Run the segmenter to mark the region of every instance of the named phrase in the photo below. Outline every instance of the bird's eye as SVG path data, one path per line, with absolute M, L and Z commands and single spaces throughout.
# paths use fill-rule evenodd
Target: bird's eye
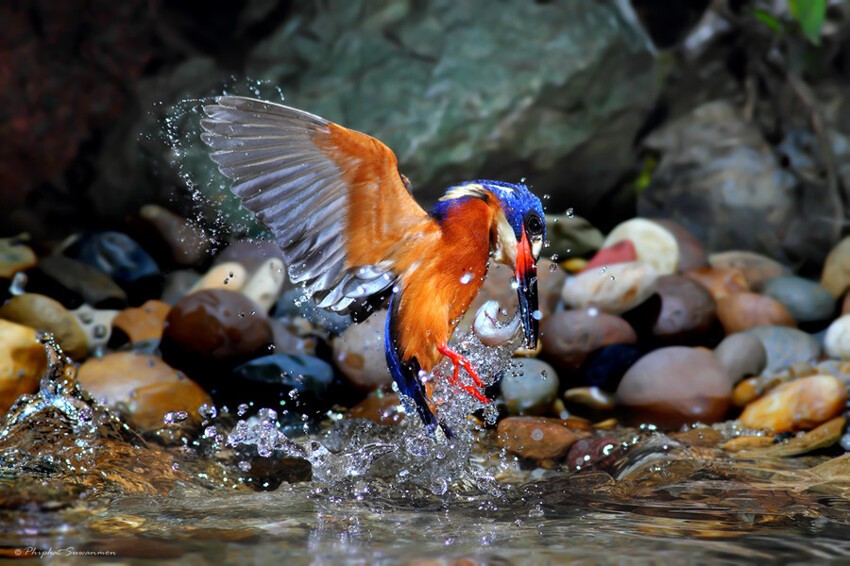
M 535 213 L 531 213 L 526 217 L 525 222 L 526 231 L 531 235 L 538 235 L 543 233 L 544 227 L 543 221 L 539 215 Z

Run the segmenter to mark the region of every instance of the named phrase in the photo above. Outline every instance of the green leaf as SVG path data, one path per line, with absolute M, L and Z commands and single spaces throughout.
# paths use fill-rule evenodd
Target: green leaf
M 751 11 L 756 19 L 767 27 L 773 32 L 780 35 L 783 31 L 783 26 L 781 21 L 773 14 L 766 10 L 758 8 L 755 8 Z
M 827 0 L 788 0 L 788 4 L 792 15 L 799 24 L 806 37 L 815 45 L 819 45 L 821 32 L 824 23 L 827 6 Z

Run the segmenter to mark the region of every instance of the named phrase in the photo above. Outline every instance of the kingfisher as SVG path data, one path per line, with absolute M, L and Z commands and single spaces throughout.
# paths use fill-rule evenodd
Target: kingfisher
M 291 282 L 300 285 L 319 307 L 351 316 L 358 323 L 388 301 L 384 340 L 388 368 L 407 406 L 413 408 L 431 433 L 439 426 L 450 437 L 450 429 L 441 422 L 422 379 L 445 357 L 452 361 L 453 373 L 445 377 L 451 386 L 486 404 L 485 385 L 469 360 L 449 347 L 450 336 L 482 286 L 491 260 L 513 267 L 525 347 L 535 349 L 538 335 L 537 261 L 545 239 L 545 219 L 541 201 L 523 184 L 478 180 L 450 187 L 429 213 L 413 200 L 411 182 L 399 171 L 397 157 L 382 141 L 301 110 L 271 102 L 236 96 L 222 96 L 203 108 L 202 139 L 212 150 L 211 157 L 245 207 L 270 229 L 283 253 Z M 469 377 L 461 381 L 460 369 Z

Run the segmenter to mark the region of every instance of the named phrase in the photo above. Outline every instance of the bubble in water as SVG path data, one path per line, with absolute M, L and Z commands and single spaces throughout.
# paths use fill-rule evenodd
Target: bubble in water
M 431 484 L 430 488 L 431 492 L 435 495 L 442 496 L 447 492 L 448 488 L 448 483 L 445 479 L 441 478 L 435 478 Z
M 168 425 L 179 423 L 185 421 L 189 416 L 186 411 L 173 411 L 165 414 L 163 418 L 163 422 Z
M 214 426 L 210 426 L 205 429 L 203 434 L 204 438 L 214 438 L 217 434 L 218 432 L 216 427 Z
M 240 470 L 244 472 L 248 472 L 250 471 L 252 467 L 250 462 L 248 461 L 243 460 L 238 462 L 238 466 Z
M 535 441 L 539 441 L 543 440 L 544 434 L 542 430 L 538 429 L 534 429 L 531 434 L 531 438 Z
M 198 412 L 201 417 L 205 419 L 215 419 L 218 413 L 217 408 L 213 405 L 205 403 L 198 408 Z

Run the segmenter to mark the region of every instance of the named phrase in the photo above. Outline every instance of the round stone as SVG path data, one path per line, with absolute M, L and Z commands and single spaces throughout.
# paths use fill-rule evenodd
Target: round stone
M 751 251 L 729 251 L 709 255 L 709 264 L 715 268 L 736 268 L 742 271 L 751 289 L 759 290 L 762 284 L 770 279 L 787 273 L 787 268 L 780 263 L 766 256 Z
M 850 360 L 850 315 L 843 315 L 831 323 L 827 330 L 824 340 L 824 344 L 827 355 L 832 358 L 846 360 Z
M 556 397 L 559 387 L 559 378 L 554 369 L 548 364 L 540 360 L 532 358 L 520 358 L 514 360 L 512 366 L 507 369 L 501 381 L 501 394 L 510 414 L 540 414 L 547 411 Z
M 603 247 L 608 247 L 620 241 L 628 239 L 633 243 L 637 254 L 638 260 L 651 265 L 660 276 L 675 273 L 679 262 L 680 253 L 677 241 L 671 232 L 656 222 L 642 218 L 633 218 L 618 225 L 609 233 L 604 242 Z
M 744 292 L 748 292 L 750 288 L 743 271 L 737 268 L 724 268 L 704 267 L 686 272 L 685 275 L 700 284 L 709 291 L 713 298 L 717 301 L 724 297 L 735 294 Z
M 608 392 L 614 392 L 628 369 L 642 357 L 643 353 L 642 349 L 635 345 L 619 343 L 605 346 L 589 355 L 581 370 L 584 382 L 591 386 L 596 387 Z
M 762 293 L 775 299 L 784 305 L 794 319 L 800 323 L 822 321 L 831 317 L 835 310 L 835 299 L 831 293 L 815 282 L 796 276 L 788 275 L 776 277 L 767 281 L 763 286 Z
M 355 387 L 366 390 L 370 390 L 382 385 L 391 383 L 392 379 L 388 371 L 384 346 L 384 328 L 387 316 L 387 310 L 382 310 L 376 312 L 361 323 L 351 325 L 337 337 L 332 340 L 333 360 L 336 365 Z
M 0 417 L 4 414 L 20 395 L 33 393 L 38 390 L 40 380 L 46 368 L 47 361 L 44 347 L 37 342 L 35 329 L 4 320 L 0 320 Z
M 129 308 L 123 310 L 116 315 L 112 322 L 113 329 L 121 332 L 131 344 L 146 341 L 158 342 L 161 338 L 164 324 L 171 307 L 167 304 L 158 300 L 149 300 L 139 307 Z
M 256 269 L 250 276 L 241 291 L 246 296 L 268 312 L 281 296 L 286 280 L 285 268 L 282 260 L 275 258 L 270 258 Z
M 35 266 L 37 262 L 37 257 L 31 248 L 23 243 L 20 238 L 2 238 L 0 241 L 0 278 L 9 279 L 13 277 L 16 273 L 23 271 Z
M 269 344 L 273 342 L 272 330 L 265 315 L 258 306 L 240 293 L 219 289 L 207 289 L 190 294 L 173 306 L 166 319 L 163 338 L 172 342 L 182 351 L 204 358 L 223 361 L 243 361 L 260 353 L 267 353 Z
M 815 337 L 798 329 L 781 326 L 763 326 L 749 329 L 745 332 L 759 339 L 764 347 L 767 354 L 767 365 L 764 371 L 770 373 L 793 366 L 800 363 L 812 363 L 819 359 L 821 352 L 821 346 Z
M 767 353 L 762 341 L 754 335 L 749 333 L 735 333 L 724 338 L 716 347 L 713 354 L 718 363 L 725 369 L 732 382 L 736 383 L 748 376 L 759 375 L 767 366 Z
M 588 436 L 586 432 L 574 430 L 566 426 L 564 422 L 558 419 L 538 417 L 507 417 L 499 422 L 497 429 L 497 436 L 500 446 L 509 452 L 538 462 L 548 460 L 558 460 L 567 455 L 571 446 L 577 441 Z
M 189 293 L 210 289 L 225 289 L 229 291 L 241 291 L 247 282 L 248 276 L 246 269 L 240 264 L 235 262 L 224 262 L 213 266 L 196 282 L 189 291 Z
M 674 237 L 678 245 L 679 253 L 679 261 L 677 267 L 678 271 L 682 272 L 705 267 L 707 264 L 707 256 L 703 244 L 693 233 L 678 222 L 670 219 L 659 219 L 657 218 L 652 220 L 669 231 Z
M 629 239 L 624 239 L 608 247 L 600 249 L 582 268 L 581 271 L 586 271 L 596 269 L 615 264 L 638 261 L 637 253 L 634 245 Z
M 25 293 L 11 298 L 0 308 L 0 318 L 39 330 L 52 333 L 66 354 L 77 360 L 85 358 L 89 352 L 86 334 L 80 324 L 79 320 L 63 306 L 52 298 L 33 293 Z
M 602 312 L 592 309 L 570 310 L 557 312 L 545 318 L 540 325 L 540 338 L 544 355 L 558 366 L 567 369 L 576 369 L 582 365 L 589 354 L 605 346 L 612 344 L 637 344 L 637 335 L 630 325 L 620 317 Z
M 657 284 L 657 291 L 661 298 L 661 311 L 653 327 L 653 334 L 664 341 L 681 343 L 697 341 L 712 327 L 716 318 L 716 304 L 710 293 L 703 287 L 693 280 L 681 275 L 667 275 L 659 278 Z
M 740 417 L 741 423 L 750 428 L 763 429 L 778 433 L 812 429 L 841 413 L 847 401 L 847 386 L 835 377 L 826 375 L 815 375 L 795 380 L 778 386 L 746 407 Z
M 836 298 L 840 297 L 850 286 L 850 236 L 843 239 L 831 250 L 826 259 L 821 276 L 820 284 Z
M 201 228 L 182 217 L 158 205 L 149 204 L 141 207 L 139 211 L 140 217 L 151 225 L 168 248 L 172 260 L 178 265 L 189 266 L 196 265 L 205 257 L 209 250 L 211 240 Z
M 640 422 L 647 422 L 666 427 L 676 427 L 697 422 L 711 423 L 723 420 L 730 405 L 731 381 L 724 369 L 714 359 L 710 353 L 700 349 L 673 346 L 658 349 L 644 356 L 627 371 L 619 385 L 616 395 L 620 405 L 630 410 L 633 419 Z
M 562 298 L 569 307 L 579 309 L 590 307 L 595 307 L 603 311 L 615 314 L 623 313 L 641 304 L 656 291 L 658 274 L 651 265 L 641 262 L 630 262 L 613 265 L 597 270 L 583 272 L 579 275 L 567 278 L 562 291 Z
M 98 308 L 120 308 L 127 305 L 127 296 L 125 291 L 101 271 L 86 263 L 63 256 L 48 256 L 39 262 L 37 268 L 28 272 L 28 282 L 27 287 L 29 291 L 50 296 L 69 308 L 76 308 L 85 303 Z
M 773 298 L 754 293 L 747 292 L 727 296 L 717 301 L 717 315 L 723 327 L 727 334 L 739 332 L 755 327 L 776 325 L 792 327 L 796 326 L 796 322 L 786 308 Z

